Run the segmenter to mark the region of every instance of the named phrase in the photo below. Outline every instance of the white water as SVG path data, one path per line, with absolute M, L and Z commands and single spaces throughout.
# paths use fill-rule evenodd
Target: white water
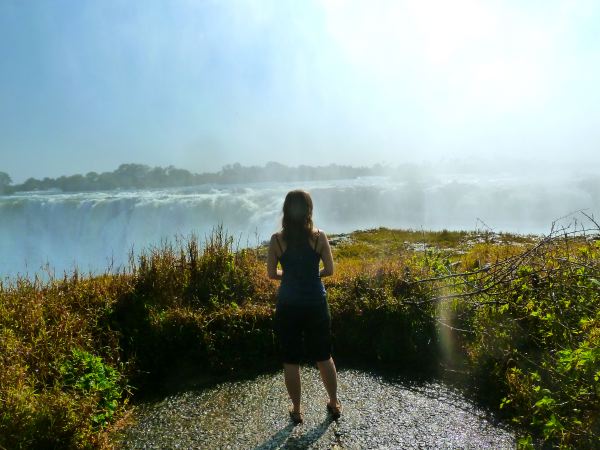
M 268 238 L 280 223 L 282 202 L 287 191 L 298 187 L 311 191 L 315 205 L 314 219 L 317 225 L 331 234 L 375 227 L 409 228 L 430 230 L 483 228 L 479 218 L 495 230 L 522 233 L 548 233 L 553 220 L 575 210 L 587 208 L 589 212 L 600 211 L 600 184 L 592 177 L 581 180 L 542 177 L 538 179 L 503 176 L 485 180 L 463 175 L 427 179 L 420 177 L 409 182 L 380 177 L 350 180 L 296 183 L 258 183 L 149 190 L 82 193 L 25 193 L 9 196 L 0 196 L 0 277 L 37 273 L 46 262 L 59 275 L 76 267 L 83 271 L 104 271 L 112 264 L 114 269 L 126 264 L 129 250 L 135 251 L 179 234 L 185 236 L 193 232 L 202 237 L 220 223 L 244 246 L 253 245 Z

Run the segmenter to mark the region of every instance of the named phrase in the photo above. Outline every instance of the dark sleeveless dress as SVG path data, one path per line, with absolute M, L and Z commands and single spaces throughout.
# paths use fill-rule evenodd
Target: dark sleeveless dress
M 308 242 L 296 246 L 288 245 L 279 258 L 283 273 L 281 284 L 278 293 L 275 317 L 275 329 L 279 343 L 280 355 L 283 363 L 298 364 L 305 359 L 312 362 L 328 360 L 331 355 L 331 319 L 324 286 L 319 275 L 320 254 Z M 279 246 L 281 252 L 281 245 L 276 237 Z
M 280 257 L 280 261 L 283 273 L 281 284 L 278 293 L 278 304 L 309 304 L 322 303 L 326 301 L 326 291 L 319 275 L 319 269 L 320 255 L 307 241 L 299 245 L 287 247 Z

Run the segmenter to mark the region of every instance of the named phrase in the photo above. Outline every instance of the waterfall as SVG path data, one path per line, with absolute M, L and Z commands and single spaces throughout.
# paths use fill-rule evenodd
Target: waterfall
M 483 179 L 461 176 L 406 181 L 379 177 L 297 183 L 255 183 L 224 185 L 207 185 L 182 188 L 75 193 L 32 192 L 0 197 L 0 278 L 37 273 L 46 262 L 59 275 L 76 267 L 83 272 L 102 272 L 111 266 L 114 270 L 126 264 L 130 250 L 136 251 L 151 245 L 158 245 L 163 240 L 195 233 L 201 240 L 213 227 L 222 224 L 241 246 L 252 246 L 269 238 L 271 233 L 278 230 L 284 196 L 291 189 L 301 188 L 310 191 L 315 204 L 314 223 L 331 234 L 378 227 L 425 229 L 429 230 L 454 229 L 472 230 L 481 225 L 480 219 L 496 230 L 520 233 L 547 233 L 553 220 L 577 209 L 599 210 L 599 182 L 581 182 L 503 178 Z

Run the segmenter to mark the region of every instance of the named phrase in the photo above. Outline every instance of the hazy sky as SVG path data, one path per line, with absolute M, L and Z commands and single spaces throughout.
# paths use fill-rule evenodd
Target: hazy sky
M 199 172 L 217 170 L 226 163 L 263 164 L 272 159 L 289 164 L 370 164 L 478 156 L 497 161 L 522 156 L 552 160 L 579 157 L 585 163 L 600 157 L 600 1 L 342 1 L 225 0 L 221 1 L 1 0 L 0 5 L 0 171 L 7 171 L 17 183 L 27 178 L 110 170 L 125 162 L 178 166 Z

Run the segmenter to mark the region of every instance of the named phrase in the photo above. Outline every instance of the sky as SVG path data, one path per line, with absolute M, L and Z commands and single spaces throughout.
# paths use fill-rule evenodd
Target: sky
M 28 178 L 114 170 L 119 164 L 131 162 L 163 166 L 173 165 L 196 172 L 215 171 L 233 162 L 262 165 L 271 160 L 291 165 L 353 164 L 363 165 L 478 158 L 498 164 L 512 158 L 555 162 L 580 161 L 582 165 L 600 161 L 600 1 L 476 1 L 238 0 L 216 1 L 188 0 L 130 2 L 125 0 L 1 0 L 0 5 L 0 171 L 8 172 L 16 183 Z

